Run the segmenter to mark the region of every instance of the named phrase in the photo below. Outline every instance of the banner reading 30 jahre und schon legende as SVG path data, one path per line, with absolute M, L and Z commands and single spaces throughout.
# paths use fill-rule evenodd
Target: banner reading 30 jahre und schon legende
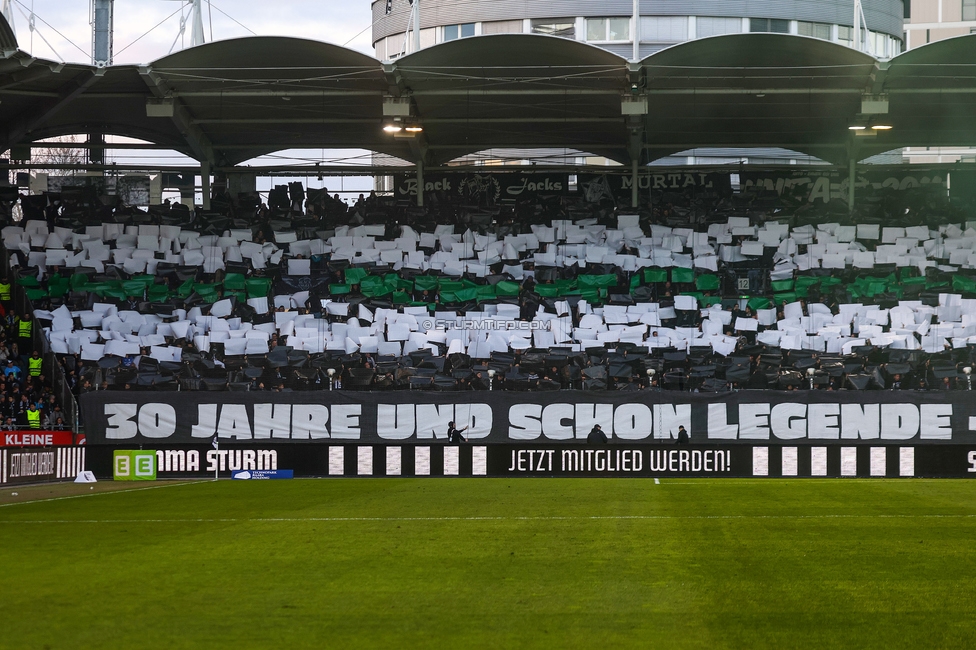
M 210 392 L 146 393 L 99 391 L 81 396 L 88 445 L 191 444 L 214 438 L 235 444 L 340 442 L 420 444 L 446 440 L 449 422 L 456 422 L 470 441 L 482 444 L 517 444 L 529 442 L 583 443 L 594 425 L 599 424 L 611 440 L 640 445 L 675 440 L 681 425 L 689 432 L 692 443 L 791 444 L 804 441 L 844 444 L 857 443 L 976 444 L 976 402 L 968 391 L 951 392 L 875 391 L 828 393 L 749 391 L 726 394 L 696 394 L 652 391 L 609 393 L 576 391 L 530 392 L 489 391 L 458 393 L 377 392 L 214 393 Z

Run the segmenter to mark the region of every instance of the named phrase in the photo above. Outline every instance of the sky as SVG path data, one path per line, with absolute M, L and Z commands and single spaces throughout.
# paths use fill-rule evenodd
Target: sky
M 213 3 L 203 0 L 204 25 L 207 41 L 222 40 L 255 34 L 309 38 L 346 46 L 372 55 L 370 32 L 371 13 L 369 0 L 219 0 Z M 14 5 L 15 27 L 20 48 L 40 58 L 71 62 L 90 62 L 91 49 L 90 0 L 12 0 Z M 115 64 L 147 63 L 183 48 L 179 41 L 181 8 L 188 4 L 181 0 L 115 0 Z M 31 34 L 28 17 L 34 10 L 36 31 Z M 185 43 L 189 43 L 189 23 L 185 31 Z

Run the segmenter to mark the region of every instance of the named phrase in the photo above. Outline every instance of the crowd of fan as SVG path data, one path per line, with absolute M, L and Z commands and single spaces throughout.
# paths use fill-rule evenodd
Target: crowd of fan
M 563 197 L 487 209 L 441 199 L 425 210 L 372 195 L 349 207 L 324 191 L 308 199 L 294 187 L 276 189 L 269 206 L 215 200 L 217 212 L 205 213 L 167 205 L 146 212 L 67 204 L 52 196 L 24 201 L 24 223 L 3 229 L 13 272 L 34 303 L 35 315 L 76 390 L 204 389 L 209 390 L 557 390 L 904 389 L 968 389 L 976 332 L 976 285 L 957 267 L 940 263 L 976 246 L 976 230 L 951 224 L 944 206 L 908 215 L 893 206 L 900 243 L 845 239 L 840 230 L 854 229 L 831 205 L 820 213 L 792 210 L 774 195 L 673 196 L 640 213 Z M 26 377 L 18 392 L 47 406 L 43 376 Z M 924 237 L 908 238 L 908 229 L 928 222 Z M 910 266 L 888 262 L 896 254 L 915 258 Z M 827 257 L 840 258 L 840 268 L 827 268 Z M 55 408 L 42 416 L 58 426 Z M 758 237 L 759 253 L 743 254 Z M 870 252 L 870 267 L 856 265 Z
M 68 430 L 70 426 L 54 393 L 40 353 L 34 346 L 33 329 L 35 321 L 29 312 L 18 316 L 12 308 L 10 297 L 11 285 L 0 280 L 0 369 L 0 430 L 9 431 L 32 429 L 57 430 Z

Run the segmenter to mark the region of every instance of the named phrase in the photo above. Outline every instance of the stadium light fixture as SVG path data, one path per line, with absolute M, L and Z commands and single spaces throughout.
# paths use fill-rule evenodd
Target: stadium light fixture
M 854 131 L 862 131 L 866 129 L 867 127 L 862 124 L 853 124 L 848 127 L 849 130 Z
M 872 129 L 876 131 L 889 130 L 893 129 L 893 126 L 889 124 L 876 124 L 871 126 Z
M 404 130 L 401 125 L 394 122 L 388 122 L 383 127 L 383 131 L 387 133 L 394 134 L 399 133 Z

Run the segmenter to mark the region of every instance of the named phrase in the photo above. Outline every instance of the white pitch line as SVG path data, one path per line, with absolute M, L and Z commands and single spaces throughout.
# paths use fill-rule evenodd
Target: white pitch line
M 263 518 L 184 518 L 162 519 L 120 519 L 0 520 L 0 525 L 25 524 L 127 524 L 150 523 L 158 524 L 175 523 L 301 523 L 305 522 L 364 523 L 403 522 L 468 522 L 491 521 L 609 521 L 638 520 L 803 520 L 834 519 L 969 519 L 976 518 L 975 514 L 855 514 L 791 515 L 699 515 L 677 516 L 668 515 L 598 516 L 538 516 L 510 517 L 502 516 L 444 517 L 347 517 Z
M 158 485 L 147 487 L 108 491 L 102 492 L 93 492 L 76 495 L 15 502 L 0 504 L 0 508 L 57 501 L 106 495 L 128 493 L 140 491 L 151 490 L 177 486 L 189 485 L 201 482 L 202 481 L 191 481 L 187 482 L 182 482 Z
M 660 481 L 659 478 L 655 478 L 654 480 L 654 484 L 656 485 L 660 485 Z

